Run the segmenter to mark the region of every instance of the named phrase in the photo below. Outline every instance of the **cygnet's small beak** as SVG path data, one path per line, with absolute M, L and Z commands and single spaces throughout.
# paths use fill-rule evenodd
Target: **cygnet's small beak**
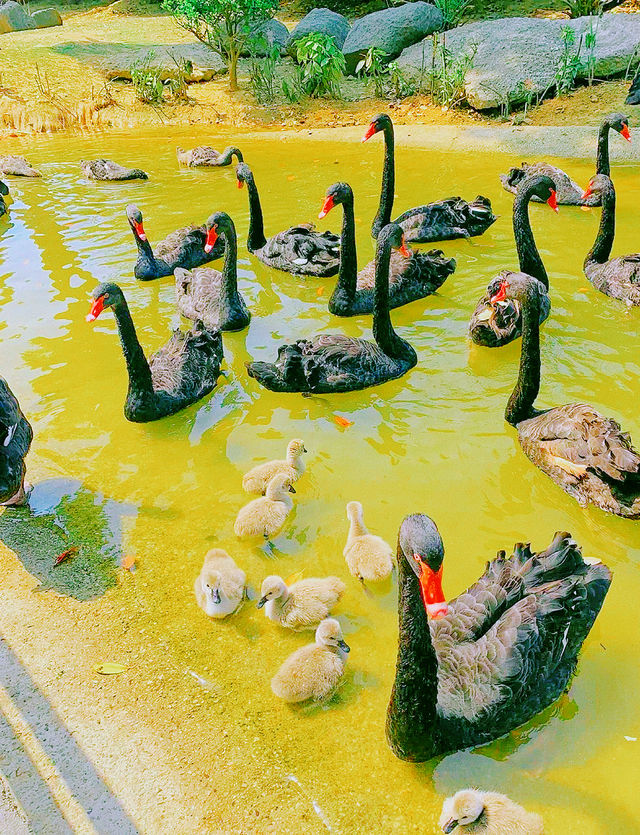
M 351 652 L 350 651 L 350 648 L 346 643 L 344 640 L 339 640 L 338 643 L 338 647 L 343 651 L 347 653 Z
M 257 608 L 260 609 L 266 604 L 267 600 L 266 596 L 264 596 L 258 601 L 257 606 Z
M 215 604 L 219 604 L 221 602 L 221 598 L 220 593 L 218 588 L 212 590 L 212 597 L 213 601 Z
M 448 821 L 442 826 L 442 831 L 445 833 L 450 833 L 458 826 L 458 821 L 453 818 Z
M 296 491 L 293 486 L 294 485 L 290 485 L 289 488 L 289 492 L 295 494 L 296 492 Z
M 306 449 L 307 448 L 303 446 L 302 451 L 303 453 L 307 453 L 309 451 Z

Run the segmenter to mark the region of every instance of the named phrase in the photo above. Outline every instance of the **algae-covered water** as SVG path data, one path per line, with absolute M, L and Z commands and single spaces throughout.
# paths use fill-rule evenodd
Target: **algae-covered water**
M 247 193 L 236 188 L 233 170 L 180 170 L 175 159 L 175 144 L 240 144 L 262 195 L 267 235 L 317 216 L 327 186 L 342 179 L 354 187 L 360 264 L 374 256 L 369 227 L 377 204 L 383 151 L 380 136 L 368 144 L 212 134 L 171 135 L 159 131 L 137 136 L 46 137 L 13 144 L 43 172 L 42 180 L 9 180 L 14 200 L 7 220 L 0 221 L 0 367 L 34 426 L 35 440 L 28 461 L 29 480 L 70 479 L 100 509 L 108 559 L 113 559 L 109 518 L 125 518 L 123 550 L 139 558 L 138 577 L 146 577 L 144 612 L 176 665 L 215 680 L 235 746 L 234 761 L 262 756 L 275 781 L 293 774 L 310 798 L 309 819 L 291 822 L 291 832 L 434 832 L 443 796 L 468 784 L 503 791 L 544 816 L 548 832 L 625 833 L 640 831 L 634 798 L 640 777 L 639 654 L 640 525 L 579 506 L 526 460 L 502 414 L 517 371 L 520 342 L 496 351 L 470 345 L 466 335 L 468 318 L 489 277 L 517 263 L 511 229 L 511 196 L 502 191 L 497 175 L 515 162 L 498 154 L 443 153 L 397 147 L 397 211 L 449 194 L 490 196 L 500 220 L 481 238 L 441 245 L 459 264 L 438 294 L 393 312 L 396 329 L 418 350 L 419 365 L 401 379 L 364 392 L 308 398 L 268 393 L 244 373 L 246 360 L 275 358 L 278 345 L 325 329 L 369 336 L 370 318 L 339 319 L 326 312 L 333 280 L 305 279 L 270 270 L 246 253 Z M 558 529 L 571 531 L 588 557 L 600 557 L 614 570 L 614 581 L 603 611 L 585 645 L 570 695 L 533 722 L 490 746 L 417 766 L 396 761 L 384 741 L 384 716 L 394 673 L 397 634 L 394 585 L 368 596 L 347 573 L 342 554 L 347 529 L 345 503 L 361 500 L 370 529 L 392 542 L 406 513 L 424 511 L 436 520 L 446 545 L 444 593 L 454 597 L 477 578 L 496 551 L 523 539 L 543 549 Z M 214 209 L 230 212 L 239 232 L 240 286 L 253 317 L 248 331 L 225 335 L 225 375 L 212 395 L 175 416 L 142 426 L 123 419 L 126 373 L 113 316 L 106 312 L 93 326 L 86 323 L 90 293 L 99 281 L 118 281 L 127 296 L 141 341 L 148 353 L 161 346 L 178 323 L 171 277 L 141 284 L 132 277 L 136 250 L 123 210 L 128 202 L 138 203 L 152 244 L 186 222 L 203 222 Z M 542 335 L 543 380 L 540 405 L 586 401 L 622 422 L 639 444 L 640 314 L 596 292 L 582 275 L 581 262 L 595 235 L 600 211 L 532 206 L 532 224 L 550 276 L 553 309 Z M 214 545 L 226 548 L 246 572 L 254 591 L 268 573 L 342 576 L 348 589 L 337 611 L 351 650 L 345 684 L 328 708 L 291 708 L 275 700 L 268 683 L 283 659 L 306 640 L 304 635 L 280 631 L 249 603 L 228 623 L 209 622 L 196 605 L 191 588 L 205 552 Z M 242 473 L 255 463 L 281 455 L 293 436 L 306 442 L 308 474 L 297 484 L 296 506 L 271 558 L 256 544 L 237 541 L 232 531 L 235 514 L 248 497 L 241 490 Z M 613 165 L 619 199 L 616 255 L 640 250 L 640 186 L 634 165 Z M 89 184 L 80 174 L 78 160 L 100 156 L 149 171 L 149 182 Z M 79 597 L 98 607 L 100 594 L 123 595 L 122 588 L 104 580 Z M 564 165 L 578 182 L 588 182 L 592 164 L 571 159 Z M 338 232 L 342 215 L 335 209 L 323 223 Z

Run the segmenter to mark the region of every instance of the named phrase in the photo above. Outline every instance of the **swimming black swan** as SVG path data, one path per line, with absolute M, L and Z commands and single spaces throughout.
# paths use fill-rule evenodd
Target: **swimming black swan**
M 0 376 L 0 504 L 4 506 L 17 506 L 27 504 L 28 485 L 25 490 L 25 477 L 26 469 L 24 460 L 30 448 L 33 436 L 32 428 L 22 412 L 18 402 L 4 379 Z
M 39 177 L 42 175 L 28 163 L 24 157 L 13 155 L 4 155 L 0 157 L 0 174 L 15 176 L 34 177 Z
M 248 364 L 248 373 L 262 385 L 273 391 L 302 392 L 341 392 L 358 390 L 402 376 L 417 363 L 417 356 L 413 348 L 396 334 L 392 326 L 389 313 L 389 274 L 391 247 L 404 248 L 403 230 L 396 224 L 390 224 L 379 234 L 376 255 L 375 303 L 373 317 L 373 342 L 338 334 L 321 334 L 279 348 L 276 363 L 254 362 Z
M 241 151 L 237 147 L 230 146 L 219 152 L 209 146 L 199 146 L 195 148 L 187 151 L 179 147 L 176 150 L 177 158 L 180 163 L 190 167 L 220 167 L 230 165 L 235 156 L 237 162 L 243 162 L 243 156 Z
M 399 530 L 397 556 L 399 579 L 399 635 L 396 674 L 387 714 L 386 732 L 389 745 L 398 758 L 422 763 L 436 756 L 491 742 L 526 722 L 555 701 L 565 691 L 575 671 L 578 653 L 600 610 L 612 578 L 605 565 L 587 565 L 569 533 L 559 532 L 546 550 L 535 555 L 528 545 L 517 544 L 510 559 L 500 551 L 477 583 L 447 605 L 442 590 L 443 542 L 434 522 L 424 514 L 406 516 Z
M 223 356 L 221 332 L 208 330 L 199 321 L 190 332 L 174 331 L 171 340 L 147 360 L 138 339 L 124 294 L 118 285 L 111 283 L 102 283 L 92 293 L 93 303 L 86 321 L 93 321 L 107 308 L 113 308 L 129 376 L 129 386 L 124 408 L 125 417 L 132 422 L 147 422 L 173 414 L 197 401 L 213 390 L 216 385 Z
M 0 179 L 0 216 L 4 215 L 7 211 L 7 207 L 5 202 L 4 197 L 9 196 L 9 189 L 5 183 Z
M 237 289 L 237 239 L 234 223 L 227 213 L 217 212 L 211 218 L 211 229 L 214 235 L 211 245 L 215 244 L 218 236 L 223 238 L 225 246 L 224 266 L 222 272 L 206 267 L 196 268 L 192 271 L 176 268 L 175 273 L 176 298 L 178 308 L 184 316 L 195 321 L 200 320 L 207 327 L 214 330 L 235 331 L 246 327 L 250 320 L 250 314 L 242 297 Z
M 105 159 L 97 159 L 95 160 L 80 160 L 80 166 L 83 174 L 90 179 L 104 181 L 124 181 L 138 179 L 148 180 L 148 174 L 141 169 L 131 168 L 126 168 L 111 160 Z
M 550 309 L 549 284 L 547 274 L 534 240 L 529 217 L 529 203 L 532 198 L 544 199 L 557 213 L 556 194 L 553 181 L 549 177 L 537 175 L 526 178 L 519 183 L 516 197 L 513 207 L 513 229 L 518 255 L 520 271 L 538 280 L 541 285 L 540 292 L 540 323 L 548 317 Z M 522 325 L 520 306 L 513 300 L 507 300 L 504 295 L 499 293 L 500 283 L 516 274 L 509 270 L 504 270 L 489 283 L 487 291 L 478 303 L 472 315 L 469 326 L 469 334 L 474 343 L 489 347 L 498 347 L 509 343 L 521 335 Z
M 352 189 L 347 183 L 336 183 L 329 188 L 319 217 L 323 218 L 334 206 L 341 204 L 343 208 L 343 218 L 341 240 L 341 255 L 339 277 L 328 306 L 331 313 L 342 316 L 348 316 L 372 312 L 374 307 L 375 261 L 371 262 L 358 273 L 355 233 L 354 202 Z M 455 269 L 456 263 L 454 259 L 446 258 L 441 250 L 425 252 L 410 250 L 410 258 L 395 250 L 391 253 L 389 277 L 389 308 L 396 308 L 434 293 Z
M 499 174 L 504 189 L 515 194 L 518 185 L 526 176 L 535 175 L 546 175 L 552 179 L 557 193 L 557 204 L 595 206 L 600 205 L 600 195 L 593 194 L 585 197 L 582 188 L 567 175 L 563 170 L 544 162 L 522 163 L 520 167 L 511 168 L 508 174 Z M 596 166 L 596 173 L 610 175 L 609 145 L 609 131 L 611 127 L 629 141 L 631 141 L 627 116 L 620 113 L 613 113 L 604 119 L 599 130 Z
M 157 244 L 154 252 L 147 238 L 143 225 L 142 213 L 135 205 L 131 204 L 126 208 L 127 217 L 135 239 L 138 253 L 134 274 L 138 280 L 150 280 L 161 277 L 172 275 L 176 267 L 191 269 L 221 257 L 223 253 L 223 244 L 220 240 L 213 248 L 206 248 L 212 239 L 210 218 L 204 226 L 191 226 L 178 229 Z
M 252 172 L 245 163 L 239 163 L 236 168 L 237 183 L 240 189 L 246 182 L 249 196 L 250 221 L 247 245 L 248 250 L 270 267 L 294 274 L 328 277 L 335 275 L 339 269 L 340 258 L 339 247 L 339 237 L 328 231 L 321 233 L 315 232 L 313 224 L 301 224 L 279 233 L 267 240 L 264 235 L 263 218 L 258 192 Z
M 592 407 L 581 403 L 557 407 L 541 412 L 534 407 L 539 390 L 541 369 L 539 329 L 540 311 L 540 282 L 524 274 L 514 274 L 500 287 L 507 297 L 519 302 L 522 313 L 522 344 L 518 380 L 508 402 L 505 414 L 506 420 L 517 428 L 520 444 L 528 458 L 582 506 L 592 503 L 604 511 L 628 518 L 640 518 L 640 456 L 633 448 L 629 434 L 622 432 L 616 420 L 603 416 Z
M 615 237 L 616 195 L 614 185 L 607 175 L 596 175 L 590 182 L 585 195 L 596 195 L 602 203 L 602 210 L 599 229 L 595 242 L 584 262 L 584 274 L 597 290 L 611 297 L 625 301 L 629 305 L 640 305 L 640 254 L 622 256 L 609 260 Z
M 492 213 L 490 201 L 486 197 L 479 196 L 471 204 L 458 197 L 452 197 L 408 210 L 394 221 L 402 226 L 407 242 L 424 243 L 482 235 L 498 218 Z M 382 131 L 384 135 L 385 151 L 381 194 L 378 211 L 372 225 L 372 234 L 375 239 L 381 228 L 390 222 L 393 208 L 395 183 L 394 130 L 392 121 L 388 115 L 380 114 L 371 123 L 362 140 L 366 141 L 376 133 Z

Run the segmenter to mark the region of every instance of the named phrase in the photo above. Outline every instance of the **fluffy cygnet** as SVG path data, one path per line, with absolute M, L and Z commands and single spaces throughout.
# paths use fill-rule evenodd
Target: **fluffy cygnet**
M 327 617 L 344 592 L 346 586 L 338 577 L 332 576 L 325 578 L 312 578 L 300 580 L 288 587 L 282 578 L 276 575 L 266 577 L 262 584 L 260 600 L 257 605 L 259 609 L 265 606 L 265 613 L 268 618 L 282 625 L 297 631 L 314 628 Z
M 224 549 L 212 549 L 206 554 L 201 572 L 195 580 L 194 589 L 197 603 L 210 618 L 223 618 L 232 613 L 239 607 L 243 599 L 246 581 L 246 576 Z
M 523 807 L 511 800 L 506 795 L 490 792 L 484 792 L 473 789 L 465 789 L 448 798 L 444 802 L 439 824 L 444 833 L 473 833 L 473 835 L 543 835 L 543 822 L 539 815 L 527 812 Z
M 346 510 L 350 525 L 346 545 L 343 552 L 350 572 L 353 576 L 362 581 L 380 581 L 386 579 L 390 574 L 393 568 L 393 551 L 390 545 L 380 537 L 369 533 L 364 523 L 362 506 L 360 502 L 352 501 L 347 504 Z
M 274 476 L 268 484 L 265 496 L 253 500 L 239 510 L 234 525 L 234 531 L 238 537 L 253 537 L 262 536 L 268 540 L 281 529 L 288 515 L 293 507 L 293 500 L 289 494 L 295 492 L 287 475 L 281 473 Z
M 300 648 L 287 658 L 271 682 L 272 690 L 276 696 L 288 702 L 301 702 L 309 699 L 322 700 L 333 692 L 341 680 L 345 667 L 347 655 L 350 649 L 343 639 L 342 632 L 338 621 L 328 618 L 319 623 L 315 636 L 315 643 Z
M 286 460 L 274 460 L 258 465 L 245 474 L 242 484 L 244 491 L 252 493 L 264 494 L 269 483 L 274 476 L 281 473 L 286 474 L 289 478 L 290 483 L 294 483 L 305 473 L 305 465 L 301 457 L 307 451 L 302 440 L 296 439 L 290 441 L 287 447 Z

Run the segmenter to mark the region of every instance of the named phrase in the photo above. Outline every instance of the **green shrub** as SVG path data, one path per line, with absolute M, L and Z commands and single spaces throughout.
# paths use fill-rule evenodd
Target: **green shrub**
M 433 55 L 431 73 L 431 98 L 435 103 L 448 108 L 454 107 L 465 99 L 465 85 L 466 75 L 472 64 L 478 46 L 473 46 L 471 52 L 454 58 L 451 52 L 446 46 L 444 39 L 440 40 L 436 34 L 433 38 Z
M 453 28 L 459 24 L 465 12 L 474 0 L 434 0 L 434 4 L 442 12 L 444 21 L 443 28 L 446 30 Z
M 373 82 L 376 96 L 381 99 L 385 93 L 390 71 L 387 65 L 387 54 L 384 50 L 375 47 L 371 47 L 364 58 L 358 63 L 355 69 L 355 73 L 360 77 L 369 77 Z
M 264 57 L 254 57 L 251 62 L 249 82 L 251 91 L 257 103 L 264 105 L 269 104 L 273 102 L 278 92 L 277 78 L 276 77 L 277 68 L 280 62 L 280 51 L 278 47 L 274 47 L 268 55 Z
M 176 101 L 186 98 L 187 86 L 187 80 L 192 70 L 192 63 L 183 59 L 178 60 L 174 59 L 176 68 L 166 79 L 162 79 L 164 71 L 161 67 L 152 65 L 155 55 L 154 51 L 149 51 L 143 58 L 133 63 L 130 69 L 132 82 L 136 95 L 140 101 L 158 106 L 165 101 Z
M 575 18 L 590 15 L 597 15 L 601 13 L 603 9 L 603 0 L 564 0 L 566 6 L 571 18 Z
M 298 81 L 305 95 L 313 97 L 330 96 L 340 98 L 340 82 L 344 76 L 345 60 L 343 55 L 336 45 L 332 37 L 321 33 L 310 33 L 297 41 L 295 59 L 301 71 L 297 75 Z

